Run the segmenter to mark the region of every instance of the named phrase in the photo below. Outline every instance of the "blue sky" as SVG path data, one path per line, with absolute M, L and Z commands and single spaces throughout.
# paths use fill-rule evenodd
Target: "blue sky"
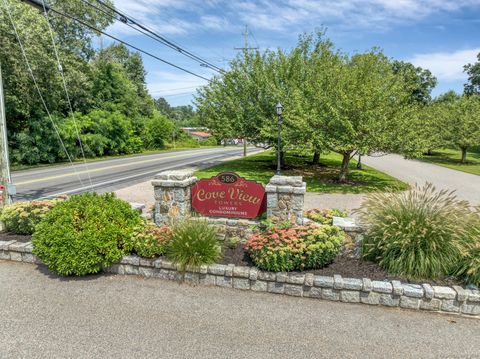
M 480 0 L 266 0 L 202 0 L 115 0 L 116 7 L 171 40 L 220 67 L 227 68 L 229 60 L 236 56 L 234 48 L 243 46 L 245 26 L 251 31 L 250 44 L 263 50 L 280 48 L 289 49 L 294 47 L 299 34 L 312 31 L 323 25 L 327 27 L 327 36 L 331 38 L 337 47 L 349 53 L 362 52 L 376 46 L 382 48 L 387 56 L 410 62 L 431 70 L 438 80 L 438 84 L 433 93 L 437 95 L 451 89 L 461 93 L 466 76 L 463 72 L 463 64 L 474 62 L 480 50 Z M 206 84 L 206 81 L 182 72 L 144 56 L 149 90 L 154 97 L 164 96 L 172 105 L 190 104 L 196 87 Z M 191 60 L 119 23 L 114 23 L 108 31 L 137 46 L 184 67 L 205 77 L 211 77 L 214 73 Z

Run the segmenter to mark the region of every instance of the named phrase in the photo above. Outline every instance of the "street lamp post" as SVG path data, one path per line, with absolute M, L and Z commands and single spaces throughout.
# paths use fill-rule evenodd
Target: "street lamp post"
M 281 103 L 279 101 L 276 106 L 276 113 L 278 117 L 278 121 L 277 146 L 277 166 L 276 175 L 281 175 L 281 131 L 282 117 L 283 107 Z

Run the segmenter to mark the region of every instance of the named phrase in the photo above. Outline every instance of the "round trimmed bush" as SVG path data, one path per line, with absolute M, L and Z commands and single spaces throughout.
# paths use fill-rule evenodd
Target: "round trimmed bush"
M 258 233 L 250 237 L 245 246 L 246 250 L 257 267 L 270 271 L 288 271 L 323 268 L 334 260 L 338 253 L 344 238 L 344 232 L 336 226 L 327 225 L 317 226 L 306 226 L 292 227 L 288 229 L 272 228 L 264 232 Z
M 75 196 L 55 206 L 39 223 L 32 238 L 33 252 L 54 272 L 62 276 L 75 275 L 84 275 L 98 272 L 103 268 L 115 262 L 132 249 L 130 239 L 135 228 L 140 225 L 142 220 L 138 212 L 132 209 L 128 203 L 118 199 L 112 194 L 99 195 L 94 192 Z

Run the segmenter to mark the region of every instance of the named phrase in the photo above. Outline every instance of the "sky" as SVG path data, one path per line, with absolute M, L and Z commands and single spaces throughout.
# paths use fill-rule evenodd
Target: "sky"
M 234 48 L 245 46 L 245 26 L 249 31 L 249 46 L 258 47 L 261 51 L 280 48 L 288 50 L 294 47 L 300 34 L 313 31 L 323 26 L 327 28 L 327 36 L 334 42 L 336 47 L 350 54 L 367 51 L 373 47 L 380 47 L 387 56 L 429 69 L 438 79 L 438 85 L 433 91 L 434 97 L 451 89 L 461 94 L 467 75 L 462 71 L 465 64 L 475 62 L 480 49 L 480 0 L 230 0 L 114 0 L 117 8 L 168 39 L 221 68 L 228 69 L 228 62 L 239 54 Z M 205 85 L 207 81 L 183 72 L 144 55 L 143 57 L 147 74 L 147 84 L 153 98 L 164 97 L 173 106 L 191 104 L 197 87 Z M 120 21 L 110 26 L 107 32 L 204 77 L 211 78 L 215 73 L 180 54 L 131 29 Z

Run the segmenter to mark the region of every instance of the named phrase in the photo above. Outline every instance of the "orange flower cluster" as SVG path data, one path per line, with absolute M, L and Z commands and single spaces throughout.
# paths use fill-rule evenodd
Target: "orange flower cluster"
M 331 262 L 335 257 L 344 238 L 344 234 L 338 227 L 326 225 L 322 226 L 314 225 L 293 227 L 286 229 L 274 228 L 251 236 L 245 245 L 245 249 L 249 254 L 255 264 L 260 268 L 275 271 L 281 271 L 300 270 L 310 268 L 320 268 Z

